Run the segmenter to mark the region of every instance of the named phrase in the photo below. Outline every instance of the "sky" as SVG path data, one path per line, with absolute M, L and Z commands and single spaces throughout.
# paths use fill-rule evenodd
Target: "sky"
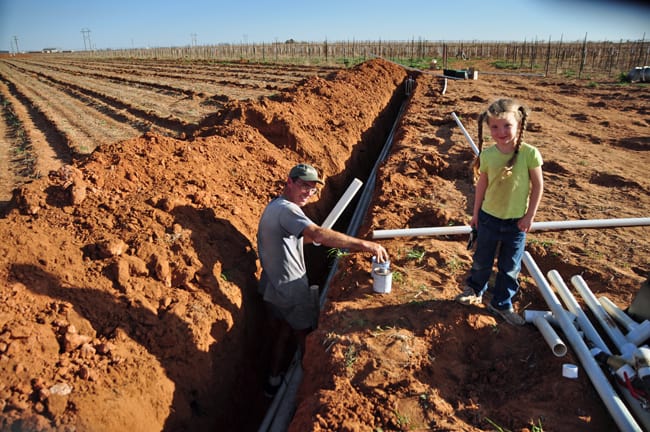
M 586 37 L 589 41 L 650 40 L 650 7 L 643 2 L 592 0 L 358 0 L 310 1 L 306 0 L 66 0 L 0 0 L 0 51 L 39 51 L 45 47 L 66 50 L 142 48 L 198 45 L 284 42 L 288 40 L 315 42 L 330 41 L 406 41 L 410 40 L 451 41 L 581 41 Z

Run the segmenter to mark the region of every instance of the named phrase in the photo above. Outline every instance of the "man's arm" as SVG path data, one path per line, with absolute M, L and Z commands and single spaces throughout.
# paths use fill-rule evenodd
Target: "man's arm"
M 303 231 L 304 241 L 321 244 L 331 247 L 350 249 L 352 251 L 357 251 L 370 252 L 377 257 L 377 262 L 384 262 L 388 260 L 388 254 L 385 248 L 379 244 L 374 242 L 361 239 L 354 237 L 326 228 L 314 224 L 306 227 Z

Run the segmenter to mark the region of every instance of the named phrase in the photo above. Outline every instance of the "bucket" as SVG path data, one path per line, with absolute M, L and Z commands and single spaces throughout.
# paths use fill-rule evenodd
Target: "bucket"
M 372 272 L 373 280 L 373 291 L 377 293 L 390 293 L 392 286 L 392 272 L 391 270 L 379 267 L 375 267 Z

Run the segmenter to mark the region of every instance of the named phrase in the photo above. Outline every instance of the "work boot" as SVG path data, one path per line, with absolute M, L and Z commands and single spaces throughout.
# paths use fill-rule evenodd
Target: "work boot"
M 455 301 L 461 304 L 466 305 L 480 305 L 482 302 L 482 296 L 477 294 L 472 287 L 466 286 L 461 294 L 460 294 L 455 297 Z
M 523 317 L 516 313 L 513 308 L 505 309 L 498 309 L 488 302 L 487 307 L 488 311 L 503 318 L 507 322 L 512 325 L 517 326 L 523 326 L 526 322 Z
M 269 398 L 273 398 L 276 394 L 281 386 L 284 379 L 284 375 L 280 375 L 276 376 L 269 376 L 264 385 L 264 395 Z

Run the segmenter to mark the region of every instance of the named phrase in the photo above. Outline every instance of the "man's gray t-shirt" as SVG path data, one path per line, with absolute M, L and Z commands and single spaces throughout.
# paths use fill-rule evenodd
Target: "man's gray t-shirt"
M 303 241 L 302 232 L 307 226 L 315 224 L 304 213 L 299 206 L 283 197 L 278 197 L 269 203 L 263 213 L 258 226 L 258 251 L 263 270 L 260 287 L 264 300 L 281 307 L 286 307 L 310 302 L 309 283 L 307 277 L 303 251 Z

